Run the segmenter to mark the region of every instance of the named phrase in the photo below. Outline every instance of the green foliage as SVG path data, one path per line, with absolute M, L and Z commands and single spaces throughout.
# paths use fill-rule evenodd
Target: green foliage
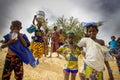
M 78 20 L 77 18 L 71 17 L 69 19 L 65 19 L 64 16 L 60 17 L 59 17 L 56 22 L 57 23 L 55 23 L 57 27 L 58 25 L 59 29 L 62 28 L 63 30 L 63 36 L 64 34 L 66 40 L 67 37 L 66 32 L 70 30 L 74 31 L 76 36 L 75 39 L 75 43 L 77 43 L 79 39 L 81 39 L 82 36 L 83 38 L 84 31 L 81 24 Z
M 63 16 L 61 17 L 60 17 L 55 21 L 57 22 L 53 23 L 53 25 L 48 26 L 48 20 L 47 22 L 48 19 L 45 20 L 45 22 L 42 27 L 44 29 L 42 30 L 48 29 L 50 34 L 53 30 L 53 26 L 55 26 L 55 24 L 58 28 L 59 29 L 57 30 L 62 29 L 63 34 L 66 40 L 67 37 L 66 32 L 70 30 L 74 31 L 76 36 L 75 37 L 75 43 L 79 42 L 77 41 L 81 39 L 82 36 L 83 38 L 84 31 L 82 26 L 78 19 L 71 16 L 71 17 L 67 19 Z

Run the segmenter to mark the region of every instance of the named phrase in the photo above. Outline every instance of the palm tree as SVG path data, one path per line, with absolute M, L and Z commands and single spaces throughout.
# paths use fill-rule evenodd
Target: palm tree
M 43 23 L 42 27 L 44 31 L 47 29 L 48 29 L 48 19 L 46 18 L 44 23 Z
M 69 19 L 65 19 L 64 16 L 60 17 L 58 18 L 56 23 L 55 23 L 59 28 L 62 27 L 63 31 L 63 36 L 64 34 L 66 40 L 67 35 L 66 37 L 66 33 L 69 29 L 70 30 L 74 31 L 76 35 L 75 39 L 75 43 L 77 43 L 80 38 L 81 40 L 81 36 L 82 37 L 84 32 L 81 24 L 78 20 L 77 18 L 71 17 Z

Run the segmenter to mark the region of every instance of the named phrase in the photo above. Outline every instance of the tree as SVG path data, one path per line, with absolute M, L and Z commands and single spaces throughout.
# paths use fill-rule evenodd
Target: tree
M 61 18 L 60 16 L 57 20 L 55 24 L 57 24 L 55 25 L 59 27 L 59 29 L 62 28 L 63 30 L 63 36 L 64 34 L 66 40 L 67 37 L 66 32 L 69 30 L 73 30 L 74 31 L 76 36 L 75 39 L 75 43 L 77 43 L 79 39 L 81 39 L 82 36 L 83 38 L 84 31 L 81 24 L 78 20 L 77 18 L 71 17 L 69 19 L 65 19 L 63 15 Z

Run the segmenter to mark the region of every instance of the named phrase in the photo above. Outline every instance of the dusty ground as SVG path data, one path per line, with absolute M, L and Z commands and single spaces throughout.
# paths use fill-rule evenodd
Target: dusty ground
M 64 61 L 63 57 L 61 55 L 62 59 L 56 57 L 56 54 L 54 53 L 52 58 L 49 58 L 45 57 L 41 58 L 40 63 L 37 67 L 33 68 L 29 65 L 25 65 L 24 63 L 24 80 L 63 80 L 63 75 L 62 68 Z M 114 78 L 116 78 L 113 80 L 120 80 L 120 74 L 118 74 L 117 67 L 115 61 L 110 61 L 110 64 L 113 71 Z M 3 68 L 4 61 L 6 53 L 6 49 L 4 49 L 4 51 L 3 49 L 1 53 L 0 51 L 0 80 L 1 80 L 1 76 Z M 108 75 L 106 70 L 105 69 L 104 75 L 104 79 L 107 80 L 108 80 Z M 12 74 L 11 79 L 11 80 L 15 80 L 14 78 L 14 74 Z M 80 80 L 78 76 L 78 73 L 77 76 L 76 80 Z M 79 66 L 81 63 L 81 58 L 79 61 Z

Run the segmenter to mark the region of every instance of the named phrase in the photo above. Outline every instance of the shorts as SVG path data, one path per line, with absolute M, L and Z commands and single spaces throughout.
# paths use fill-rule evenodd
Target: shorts
M 79 71 L 77 70 L 71 70 L 68 68 L 63 70 L 65 71 L 63 72 L 75 74 Z

